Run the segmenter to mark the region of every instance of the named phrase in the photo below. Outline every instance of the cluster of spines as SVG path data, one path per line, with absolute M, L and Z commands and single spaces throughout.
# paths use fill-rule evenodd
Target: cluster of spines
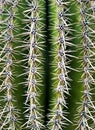
M 41 8 L 41 7 L 44 8 L 40 5 L 42 4 L 43 6 L 43 2 L 45 1 L 39 0 L 34 0 L 30 1 L 28 0 L 26 1 L 27 5 L 27 8 L 24 12 L 25 19 L 24 20 L 26 23 L 27 29 L 25 29 L 25 33 L 22 34 L 25 34 L 27 38 L 25 39 L 28 39 L 24 41 L 26 45 L 27 44 L 29 51 L 28 62 L 28 66 L 26 68 L 28 69 L 28 73 L 27 86 L 28 87 L 26 96 L 26 100 L 25 105 L 28 106 L 28 110 L 27 108 L 26 112 L 28 111 L 29 114 L 27 114 L 27 122 L 23 125 L 25 125 L 27 129 L 35 130 L 39 130 L 42 129 L 43 125 L 42 124 L 42 116 L 40 112 L 39 111 L 39 106 L 40 102 L 38 100 L 39 95 L 40 97 L 40 93 L 39 86 L 43 86 L 41 85 L 40 85 L 42 81 L 42 72 L 41 68 L 42 64 L 42 56 L 41 52 L 43 49 L 42 45 L 44 37 L 43 39 L 42 27 L 43 29 L 44 27 L 44 26 L 42 22 L 41 23 L 42 19 L 40 13 L 42 9 Z M 40 82 L 39 80 L 40 77 Z
M 3 5 L 2 0 L 0 0 L 0 14 L 1 16 L 3 11 L 2 8 L 3 10 Z
M 13 95 L 14 86 L 12 82 L 13 76 L 12 70 L 13 60 L 13 46 L 12 48 L 14 41 L 14 25 L 15 11 L 17 4 L 17 0 L 12 0 L 8 1 L 2 0 L 1 2 L 0 0 L 0 4 L 2 4 L 2 6 L 0 5 L 2 8 L 0 11 L 2 11 L 2 16 L 0 24 L 1 33 L 0 36 L 0 66 L 1 64 L 0 69 L 0 84 L 1 82 L 0 89 L 1 95 L 4 94 L 0 99 L 1 105 L 2 106 L 0 114 L 0 130 L 2 130 L 6 129 L 10 130 L 14 129 L 15 130 L 17 127 L 17 115 L 16 111 L 18 111 L 15 109 Z
M 93 78 L 93 74 L 95 70 L 95 68 L 93 64 L 94 56 L 95 58 L 95 53 L 93 49 L 95 49 L 95 46 L 93 42 L 92 36 L 94 31 L 91 28 L 90 24 L 90 20 L 92 19 L 90 14 L 88 13 L 90 13 L 89 0 L 83 1 L 84 0 L 79 0 L 80 8 L 81 19 L 82 29 L 82 41 L 83 45 L 82 49 L 83 55 L 83 59 L 82 63 L 83 67 L 83 76 L 82 74 L 83 81 L 84 91 L 83 89 L 82 103 L 78 110 L 80 114 L 79 118 L 77 119 L 79 119 L 78 126 L 76 129 L 79 130 L 92 130 L 94 129 L 95 119 L 94 115 L 95 113 L 95 109 L 94 102 L 92 100 L 92 90 L 91 86 L 95 83 L 95 79 Z
M 89 2 L 92 12 L 92 16 L 94 19 L 95 22 L 95 1 L 93 0 L 89 0 Z
M 53 110 L 53 113 L 49 115 L 50 119 L 50 121 L 48 123 L 49 127 L 48 128 L 52 130 L 62 130 L 62 128 L 68 123 L 66 122 L 72 123 L 65 117 L 66 112 L 63 111 L 64 107 L 67 108 L 66 97 L 69 93 L 69 89 L 71 88 L 68 87 L 69 85 L 68 81 L 70 80 L 68 76 L 69 69 L 68 68 L 68 56 L 72 56 L 69 54 L 68 53 L 67 46 L 69 46 L 73 44 L 69 42 L 71 41 L 70 40 L 68 36 L 68 33 L 71 31 L 69 22 L 67 17 L 72 14 L 68 14 L 68 10 L 67 6 L 69 3 L 68 1 L 56 0 L 56 3 L 55 3 L 57 7 L 56 6 L 57 14 L 56 23 L 55 31 L 56 31 L 58 35 L 57 37 L 57 41 L 55 41 L 54 45 L 56 48 L 53 47 L 53 48 L 52 52 L 53 50 L 55 53 L 55 49 L 56 50 L 56 54 L 54 54 L 54 58 L 55 56 L 57 61 L 57 66 L 55 68 L 57 71 L 57 78 L 54 78 L 56 81 L 54 82 L 58 81 L 57 84 L 56 90 L 53 89 L 53 92 L 56 93 L 54 100 L 55 105 Z M 53 37 L 53 39 L 56 39 L 54 36 Z M 53 6 L 52 4 L 49 6 Z M 55 63 L 54 61 L 53 65 Z M 51 41 L 54 42 L 53 40 Z M 54 75 L 52 76 L 54 77 Z M 51 18 L 52 20 L 52 17 Z

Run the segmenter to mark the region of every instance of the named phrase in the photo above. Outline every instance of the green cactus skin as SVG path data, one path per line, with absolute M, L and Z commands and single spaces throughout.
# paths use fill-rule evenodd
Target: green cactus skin
M 50 15 L 51 22 L 50 26 L 51 34 L 52 32 L 51 44 L 53 44 L 52 47 L 51 55 L 53 56 L 52 68 L 53 76 L 52 74 L 54 84 L 52 86 L 52 94 L 51 98 L 53 98 L 53 104 L 52 102 L 54 108 L 50 108 L 51 110 L 50 114 L 49 115 L 50 121 L 49 119 L 48 125 L 48 129 L 53 130 L 62 130 L 62 128 L 66 126 L 69 123 L 71 123 L 71 121 L 68 121 L 70 120 L 65 117 L 66 113 L 64 109 L 65 108 L 67 108 L 66 97 L 66 95 L 69 95 L 69 83 L 70 79 L 68 75 L 69 71 L 73 68 L 70 68 L 70 66 L 68 66 L 70 61 L 69 58 L 72 57 L 73 57 L 69 52 L 71 51 L 66 48 L 69 46 L 73 46 L 73 44 L 69 41 L 71 40 L 69 36 L 69 35 L 72 31 L 72 29 L 70 27 L 69 16 L 71 16 L 72 15 L 68 12 L 69 8 L 68 8 L 70 3 L 68 2 L 70 1 L 64 1 L 56 0 L 55 2 L 51 0 L 50 3 L 50 12 L 52 12 Z M 54 10 L 56 11 L 53 11 Z
M 42 55 L 43 49 L 44 37 L 43 32 L 44 28 L 43 17 L 42 18 L 44 11 L 43 12 L 44 6 L 44 1 L 42 0 L 35 0 L 29 1 L 31 0 L 26 0 L 26 5 L 27 7 L 25 11 L 24 9 L 24 13 L 25 19 L 24 17 L 25 24 L 26 24 L 24 33 L 22 33 L 23 37 L 24 35 L 27 37 L 25 41 L 24 41 L 25 43 L 23 47 L 26 47 L 27 45 L 28 51 L 28 55 L 29 55 L 27 59 L 26 60 L 28 64 L 29 65 L 25 67 L 29 70 L 28 71 L 26 74 L 28 75 L 27 84 L 27 89 L 25 105 L 26 105 L 27 109 L 25 113 L 27 114 L 25 115 L 27 119 L 26 124 L 25 122 L 24 126 L 26 129 L 37 130 L 41 130 L 44 126 L 42 120 L 42 112 L 40 111 L 41 105 L 41 97 L 40 93 L 42 93 L 42 86 L 43 88 L 42 81 L 43 73 L 42 69 L 43 57 L 43 53 Z
M 94 130 L 95 126 L 94 128 L 95 121 L 94 117 L 95 113 L 95 107 L 94 103 L 92 99 L 92 87 L 95 82 L 95 80 L 93 76 L 95 68 L 94 65 L 93 60 L 95 59 L 93 59 L 95 55 L 93 48 L 95 49 L 95 46 L 93 42 L 93 29 L 91 27 L 92 21 L 91 23 L 92 19 L 91 16 L 90 12 L 91 14 L 89 3 L 89 1 L 83 1 L 79 0 L 80 7 L 80 11 L 81 17 L 80 19 L 82 27 L 81 38 L 82 38 L 81 42 L 83 46 L 83 48 L 81 45 L 83 57 L 82 60 L 83 72 L 82 76 L 83 84 L 84 88 L 82 92 L 82 96 L 80 106 L 78 109 L 79 114 L 78 121 L 79 119 L 78 124 L 78 125 L 76 129 L 77 130 Z
M 14 90 L 13 77 L 14 77 L 13 72 L 14 60 L 13 54 L 14 50 L 13 45 L 14 47 L 15 40 L 16 40 L 14 35 L 15 29 L 15 22 L 14 22 L 16 15 L 15 16 L 16 9 L 18 2 L 17 0 L 12 1 L 12 0 L 8 1 L 0 1 L 1 4 L 2 2 L 2 6 L 1 5 L 0 7 L 2 7 L 2 17 L 0 24 L 1 25 L 0 30 L 1 28 L 0 43 L 0 66 L 1 64 L 0 69 L 0 92 L 2 96 L 0 98 L 1 105 L 0 114 L 0 130 L 7 130 L 5 129 L 11 130 L 15 130 L 19 128 L 18 126 L 18 122 L 19 122 L 17 118 L 18 116 L 18 110 L 15 108 L 14 103 L 14 96 L 13 92 Z

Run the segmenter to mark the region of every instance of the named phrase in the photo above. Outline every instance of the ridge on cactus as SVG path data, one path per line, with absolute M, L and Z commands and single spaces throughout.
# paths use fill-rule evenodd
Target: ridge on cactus
M 1 49 L 0 54 L 0 83 L 1 83 L 0 87 L 0 91 L 2 95 L 1 94 L 0 100 L 1 104 L 0 115 L 0 130 L 2 130 L 6 129 L 10 130 L 19 128 L 18 125 L 18 121 L 17 116 L 18 118 L 18 111 L 14 105 L 14 97 L 13 93 L 14 89 L 13 78 L 14 77 L 12 67 L 15 64 L 13 63 L 14 61 L 13 55 L 14 51 L 13 44 L 15 44 L 15 42 L 16 38 L 15 38 L 14 34 L 16 30 L 15 26 L 15 22 L 14 22 L 16 17 L 15 15 L 17 4 L 17 0 L 13 0 L 15 1 L 0 1 L 1 13 L 1 15 L 0 20 L 1 20 L 0 24 L 0 28 L 1 32 L 0 39 L 1 44 L 0 49 Z
M 66 115 L 66 111 L 65 113 L 64 108 L 65 106 L 67 109 L 66 97 L 69 93 L 69 83 L 70 77 L 69 79 L 68 73 L 70 68 L 68 65 L 68 61 L 69 63 L 68 57 L 72 57 L 73 56 L 69 54 L 69 51 L 71 50 L 67 50 L 67 47 L 73 45 L 70 41 L 69 34 L 72 30 L 70 27 L 70 24 L 68 18 L 71 14 L 70 15 L 68 11 L 69 9 L 69 3 L 68 1 L 64 1 L 66 2 L 56 0 L 55 2 L 51 1 L 53 2 L 50 1 L 50 6 L 51 8 L 56 10 L 54 14 L 51 14 L 51 22 L 55 21 L 54 24 L 50 25 L 50 27 L 52 34 L 52 40 L 51 44 L 53 44 L 52 54 L 54 58 L 54 61 L 52 62 L 53 66 L 53 69 L 51 70 L 55 69 L 53 72 L 53 78 L 54 84 L 52 85 L 53 87 L 52 89 L 55 94 L 55 96 L 53 97 L 54 96 L 50 97 L 55 99 L 53 99 L 54 105 L 54 109 L 52 109 L 49 115 L 50 121 L 48 122 L 49 128 L 51 130 L 55 130 L 62 129 L 63 126 L 67 124 L 67 122 L 71 123 L 71 121 L 69 121 L 65 115 Z M 52 17 L 52 16 L 54 15 L 55 16 L 54 21 Z M 53 8 L 54 7 L 56 8 Z

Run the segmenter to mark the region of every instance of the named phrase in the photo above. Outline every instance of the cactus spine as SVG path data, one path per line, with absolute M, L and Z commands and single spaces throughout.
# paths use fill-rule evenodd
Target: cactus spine
M 4 95 L 0 97 L 2 97 L 1 102 L 3 101 L 3 108 L 1 109 L 0 116 L 0 130 L 8 129 L 9 130 L 14 130 L 18 128 L 17 121 L 17 115 L 16 111 L 17 111 L 14 106 L 13 92 L 14 88 L 14 84 L 12 83 L 13 75 L 12 69 L 13 63 L 13 46 L 15 39 L 14 33 L 15 27 L 14 23 L 16 7 L 17 7 L 17 0 L 12 1 L 12 0 L 9 1 L 0 1 L 0 4 L 3 4 L 0 7 L 2 7 L 2 9 L 0 11 L 2 11 L 2 18 L 0 23 L 1 25 L 1 36 L 0 34 L 1 39 L 0 40 L 1 44 L 0 61 L 1 66 L 0 79 L 0 84 L 1 82 L 0 89 L 0 93 L 1 91 Z

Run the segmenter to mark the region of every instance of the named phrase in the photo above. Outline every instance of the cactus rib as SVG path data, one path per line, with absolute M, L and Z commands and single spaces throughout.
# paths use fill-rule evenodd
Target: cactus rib
M 13 49 L 14 35 L 14 24 L 15 12 L 17 0 L 12 1 L 12 0 L 9 1 L 2 1 L 2 11 L 3 9 L 4 13 L 2 13 L 2 22 L 0 24 L 2 25 L 1 28 L 2 32 L 1 30 L 1 49 L 0 58 L 1 70 L 0 75 L 1 79 L 0 92 L 1 92 L 5 95 L 1 96 L 2 97 L 1 102 L 4 102 L 4 106 L 1 111 L 0 114 L 0 121 L 1 125 L 0 126 L 0 130 L 8 129 L 9 130 L 17 129 L 18 125 L 17 117 L 17 110 L 14 105 L 14 101 L 13 94 L 14 86 L 12 82 L 13 74 L 12 70 L 13 62 Z
M 69 10 L 67 6 L 68 6 L 69 2 L 67 1 L 56 0 L 56 4 L 54 1 L 54 3 L 52 2 L 50 6 L 52 6 L 56 5 L 56 11 L 57 15 L 55 20 L 57 24 L 55 24 L 55 30 L 54 30 L 57 34 L 57 36 L 55 36 L 53 35 L 54 42 L 53 40 L 51 41 L 56 43 L 53 46 L 52 52 L 53 50 L 54 52 L 54 54 L 53 54 L 56 59 L 53 62 L 54 67 L 55 71 L 54 73 L 57 73 L 56 75 L 54 74 L 55 77 L 57 75 L 57 78 L 54 78 L 55 82 L 57 82 L 57 89 L 56 87 L 55 91 L 53 90 L 54 93 L 56 93 L 55 100 L 54 98 L 54 103 L 55 105 L 52 113 L 50 114 L 49 115 L 50 119 L 48 123 L 49 129 L 54 130 L 62 130 L 62 129 L 67 123 L 67 122 L 71 123 L 72 122 L 68 120 L 65 115 L 66 113 L 63 109 L 64 107 L 67 108 L 66 97 L 69 93 L 69 89 L 71 88 L 68 87 L 69 85 L 68 81 L 71 79 L 68 77 L 68 73 L 70 68 L 68 65 L 68 59 L 69 55 L 71 57 L 73 56 L 70 54 L 68 54 L 69 50 L 67 50 L 67 46 L 69 46 L 73 45 L 70 41 L 70 37 L 69 39 L 68 34 L 73 30 L 70 27 L 69 19 L 68 16 L 72 15 L 68 13 L 68 9 Z M 53 25 L 51 25 L 52 27 L 53 29 Z M 54 84 L 55 86 L 56 84 L 56 83 Z M 56 37 L 57 37 L 57 39 L 55 38 Z M 51 18 L 52 20 L 52 17 Z M 56 64 L 58 65 L 55 65 Z
M 76 130 L 88 130 L 86 129 L 91 130 L 95 129 L 94 128 L 92 124 L 95 124 L 94 114 L 93 116 L 94 113 L 95 115 L 95 106 L 93 101 L 92 100 L 92 89 L 91 87 L 94 82 L 95 84 L 95 79 L 93 77 L 93 73 L 95 69 L 94 65 L 93 64 L 93 58 L 95 55 L 94 50 L 93 52 L 93 47 L 95 50 L 95 46 L 92 39 L 90 38 L 91 34 L 92 32 L 93 34 L 93 31 L 90 26 L 90 22 L 89 22 L 91 18 L 90 19 L 89 10 L 89 2 L 87 1 L 83 1 L 79 0 L 80 8 L 81 17 L 81 21 L 83 29 L 82 28 L 83 33 L 82 31 L 82 35 L 83 49 L 82 47 L 83 53 L 83 76 L 82 74 L 83 81 L 84 91 L 83 89 L 82 103 L 78 110 L 79 110 L 80 116 L 79 116 L 80 118 L 78 124 L 78 128 L 77 126 Z M 90 122 L 92 123 L 89 123 Z
M 27 9 L 24 12 L 25 19 L 26 25 L 28 28 L 25 33 L 22 34 L 27 35 L 25 36 L 29 37 L 29 41 L 27 39 L 26 43 L 29 42 L 28 47 L 29 49 L 28 67 L 28 84 L 27 82 L 28 87 L 26 96 L 27 96 L 25 104 L 29 108 L 26 110 L 30 112 L 29 113 L 27 116 L 27 122 L 23 125 L 25 125 L 27 129 L 35 130 L 39 130 L 43 127 L 42 120 L 42 116 L 40 112 L 39 111 L 39 104 L 40 104 L 38 100 L 39 95 L 40 91 L 38 90 L 41 89 L 37 86 L 39 86 L 42 79 L 41 80 L 42 74 L 41 68 L 42 60 L 41 51 L 43 50 L 42 46 L 41 46 L 43 42 L 43 36 L 42 32 L 44 31 L 41 31 L 44 26 L 42 22 L 41 23 L 42 19 L 40 15 L 41 10 L 42 10 L 41 7 L 44 8 L 40 5 L 42 4 L 43 6 L 43 1 L 41 0 L 36 0 L 28 1 L 30 0 L 26 1 L 27 5 Z M 40 78 L 40 82 L 39 80 Z

